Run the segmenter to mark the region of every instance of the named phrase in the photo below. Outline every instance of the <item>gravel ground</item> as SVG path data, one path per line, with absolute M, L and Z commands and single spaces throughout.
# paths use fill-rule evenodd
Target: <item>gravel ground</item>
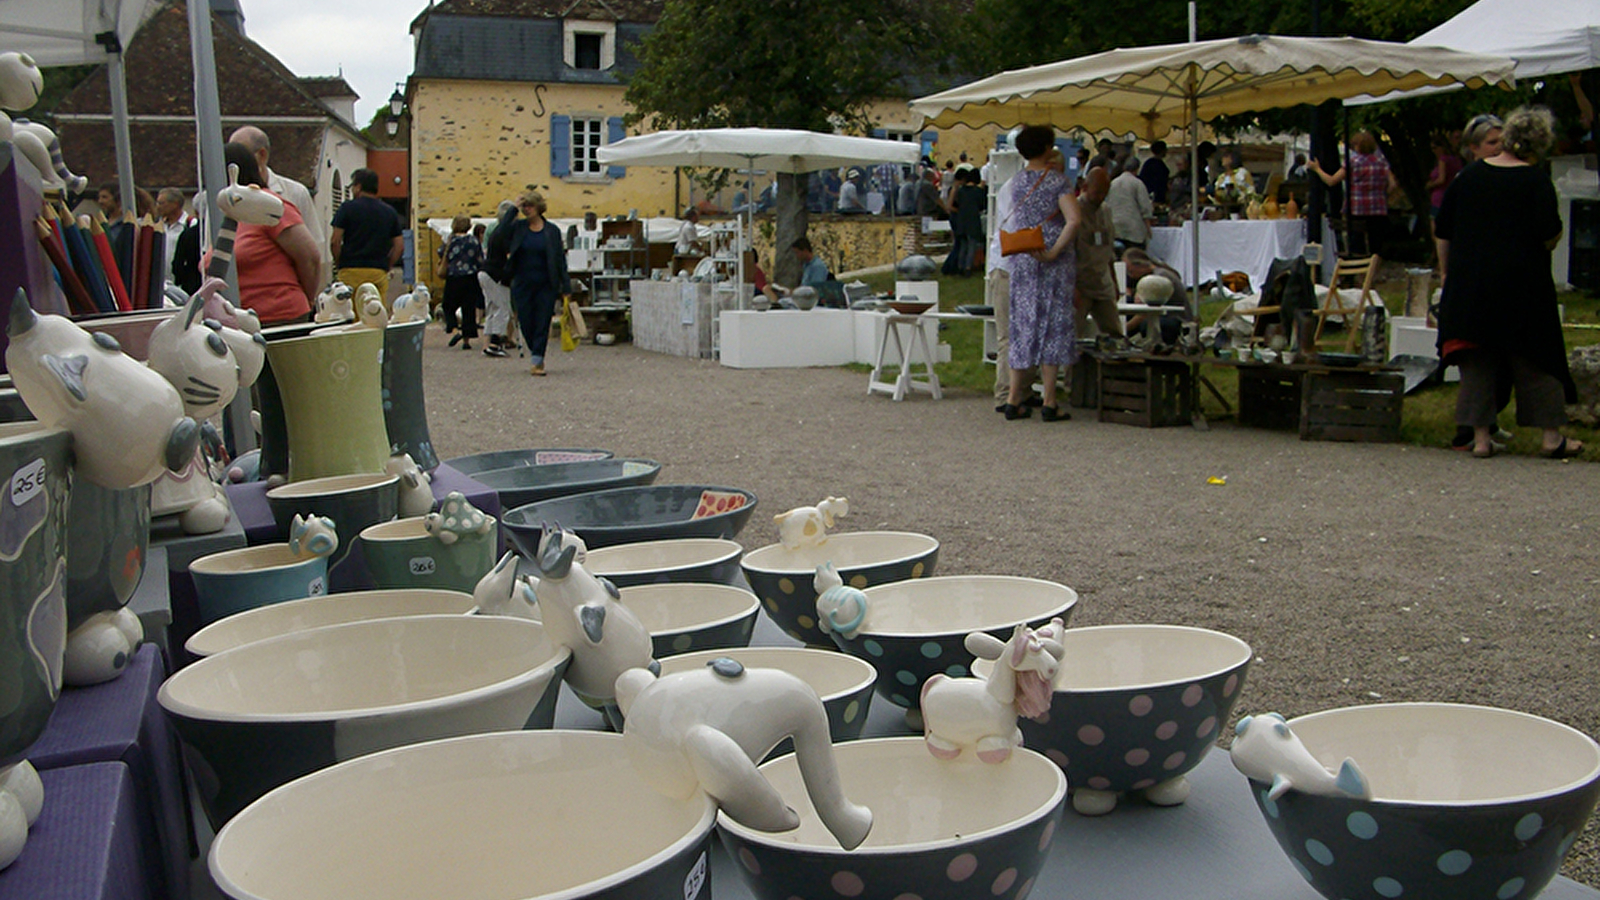
M 1390 701 L 1449 701 L 1497 706 L 1545 716 L 1600 734 L 1600 640 L 1594 614 L 1600 594 L 1599 465 L 1512 457 L 1478 460 L 1456 452 L 1397 445 L 1300 442 L 1294 435 L 1233 427 L 1145 429 L 1098 423 L 1079 410 L 1071 422 L 1003 421 L 989 397 L 969 392 L 900 402 L 865 394 L 866 375 L 843 369 L 739 370 L 617 346 L 587 346 L 549 358 L 550 377 L 530 378 L 526 361 L 446 348 L 441 326 L 429 327 L 424 374 L 432 436 L 442 458 L 491 449 L 592 446 L 662 461 L 661 483 L 712 483 L 752 489 L 761 505 L 740 541 L 752 549 L 777 539 L 769 515 L 835 494 L 851 500 L 846 529 L 892 528 L 925 532 L 942 541 L 938 574 L 1011 574 L 1062 581 L 1081 597 L 1070 624 L 1177 623 L 1220 629 L 1248 641 L 1258 654 L 1235 714 L 1275 711 L 1291 716 L 1334 707 Z M 1592 821 L 1563 874 L 1600 886 L 1599 830 Z

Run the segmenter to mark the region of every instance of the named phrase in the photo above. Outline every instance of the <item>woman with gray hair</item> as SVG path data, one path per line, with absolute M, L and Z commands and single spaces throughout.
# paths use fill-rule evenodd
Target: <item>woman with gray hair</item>
M 1570 375 L 1551 271 L 1551 252 L 1562 232 L 1555 191 L 1548 175 L 1535 164 L 1554 141 L 1554 120 L 1548 109 L 1523 107 L 1508 115 L 1504 123 L 1501 153 L 1466 168 L 1447 188 L 1436 227 L 1440 270 L 1444 281 L 1439 316 L 1439 344 L 1443 360 L 1459 366 L 1462 377 L 1456 412 L 1458 424 L 1474 428 L 1473 455 L 1484 459 L 1495 454 L 1496 377 L 1503 372 L 1511 381 L 1517 401 L 1518 425 L 1542 429 L 1541 452 L 1548 458 L 1562 459 L 1580 455 L 1584 445 L 1564 437 L 1558 429 L 1567 423 L 1564 403 L 1576 402 L 1576 388 Z

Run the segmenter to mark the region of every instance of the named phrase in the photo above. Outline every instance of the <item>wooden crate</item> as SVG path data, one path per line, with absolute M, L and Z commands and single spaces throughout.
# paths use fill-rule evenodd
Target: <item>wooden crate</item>
M 1098 392 L 1100 421 L 1150 427 L 1189 425 L 1192 417 L 1192 376 L 1189 363 L 1159 360 L 1117 360 L 1101 359 L 1099 363 Z
M 1099 381 L 1100 359 L 1089 351 L 1081 353 L 1078 362 L 1071 368 L 1070 383 L 1068 391 L 1068 402 L 1071 407 L 1083 409 L 1099 409 Z
M 1272 366 L 1238 366 L 1239 391 L 1238 396 L 1238 420 L 1240 425 L 1270 429 L 1297 430 L 1300 425 L 1304 372 Z
M 1306 372 L 1301 397 L 1300 434 L 1301 440 L 1376 441 L 1399 441 L 1404 388 L 1404 375 L 1393 372 L 1316 371 Z

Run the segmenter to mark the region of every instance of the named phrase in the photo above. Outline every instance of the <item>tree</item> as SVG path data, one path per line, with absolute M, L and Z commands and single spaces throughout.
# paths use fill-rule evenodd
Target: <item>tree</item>
M 645 122 L 653 128 L 780 127 L 831 133 L 837 128 L 861 132 L 871 127 L 869 108 L 874 101 L 908 95 L 904 80 L 908 61 L 941 60 L 949 0 L 666 0 L 661 18 L 638 46 L 639 69 L 629 78 L 626 99 L 634 111 L 629 122 Z M 779 174 L 776 216 L 776 263 L 773 279 L 781 283 L 798 283 L 799 265 L 790 248 L 806 231 L 805 177 Z

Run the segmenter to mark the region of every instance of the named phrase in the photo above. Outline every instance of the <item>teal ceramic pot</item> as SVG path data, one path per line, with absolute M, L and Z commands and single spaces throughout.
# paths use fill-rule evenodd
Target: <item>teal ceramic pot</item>
M 660 463 L 645 459 L 608 459 L 576 462 L 556 463 L 486 471 L 472 476 L 478 482 L 496 491 L 504 510 L 552 498 L 613 488 L 652 484 L 661 470 Z
M 445 460 L 445 464 L 469 476 L 495 470 L 586 461 L 611 459 L 615 456 L 612 451 L 600 449 L 572 448 L 529 448 L 486 452 L 457 457 Z
M 1271 799 L 1271 785 L 1252 779 L 1248 785 L 1268 827 L 1298 873 L 1329 900 L 1348 897 L 1533 898 L 1553 879 L 1600 799 L 1600 747 L 1586 734 L 1551 720 L 1508 710 L 1451 704 L 1395 703 L 1329 710 L 1289 720 L 1288 726 L 1317 761 L 1336 770 L 1347 757 L 1355 762 L 1373 793 L 1372 799 L 1304 793 L 1293 789 Z
M 185 643 L 185 649 L 196 657 L 210 656 L 249 643 L 329 625 L 421 615 L 469 614 L 477 610 L 472 595 L 464 592 L 420 589 L 384 589 L 338 593 L 289 601 L 231 615 L 196 632 Z
M 0 425 L 0 519 L 0 769 L 17 763 L 45 728 L 61 687 L 67 625 L 66 592 L 67 576 L 66 550 L 69 496 L 73 480 L 70 467 L 72 437 L 68 431 L 31 422 Z
M 711 900 L 710 856 L 715 807 L 703 791 L 672 799 L 656 791 L 636 774 L 622 736 L 597 732 L 525 731 L 472 736 L 401 748 L 361 758 L 303 778 L 269 794 L 238 815 L 216 835 L 209 858 L 211 875 L 223 894 L 235 900 L 326 896 L 330 884 L 352 897 L 447 897 L 451 900 L 501 900 L 508 897 L 601 900 Z M 440 860 L 471 860 L 486 864 L 440 866 Z
M 846 654 L 810 648 L 784 647 L 732 647 L 658 657 L 663 675 L 702 668 L 716 658 L 731 657 L 748 668 L 769 668 L 782 670 L 799 677 L 815 690 L 822 701 L 828 716 L 830 736 L 834 743 L 858 739 L 865 725 L 873 697 L 876 672 L 871 665 Z M 792 741 L 787 739 L 774 750 L 773 755 L 792 751 Z
M 539 623 L 513 617 L 446 615 L 390 619 L 326 626 L 240 646 L 188 665 L 164 682 L 157 696 L 182 740 L 203 808 L 216 827 L 269 790 L 339 762 L 394 747 L 470 734 L 549 726 L 538 718 L 557 689 L 571 652 L 550 642 Z
M 384 330 L 384 351 L 382 369 L 383 410 L 391 455 L 410 454 L 414 462 L 425 471 L 431 471 L 440 464 L 429 435 L 423 388 L 422 358 L 424 333 L 427 321 L 419 321 L 387 326 Z
M 807 799 L 795 755 L 783 756 L 763 764 L 760 770 L 802 819 L 797 830 L 774 834 L 755 831 L 719 813 L 718 830 L 735 868 L 758 900 L 787 900 L 792 897 L 844 897 L 876 900 L 915 897 L 925 900 L 970 900 L 994 897 L 1060 896 L 1058 887 L 1033 889 L 1056 837 L 1067 791 L 1066 779 L 1054 764 L 1027 749 L 1018 749 L 1005 764 L 936 760 L 919 737 L 851 741 L 833 747 L 845 796 L 873 810 L 872 831 L 856 850 L 845 852 L 818 819 Z
M 340 544 L 329 559 L 330 591 L 345 591 L 361 586 L 361 566 L 358 560 L 347 560 L 355 544 L 355 536 L 370 525 L 393 520 L 398 512 L 399 480 L 397 475 L 382 473 L 332 476 L 288 483 L 267 491 L 266 497 L 276 525 L 278 540 L 287 540 L 294 516 L 324 516 L 333 520 Z
M 835 630 L 832 637 L 839 648 L 872 664 L 878 671 L 878 693 L 898 707 L 917 709 L 921 685 L 933 674 L 968 677 L 974 658 L 964 645 L 966 634 L 981 630 L 1003 641 L 1009 640 L 1017 623 L 1039 628 L 1058 617 L 1067 620 L 1078 599 L 1074 590 L 1050 581 L 1010 576 L 974 575 L 916 579 L 866 588 L 867 612 L 859 630 L 850 637 Z
M 589 551 L 584 565 L 591 573 L 608 578 L 620 588 L 648 584 L 683 583 L 737 584 L 743 547 L 735 541 L 717 538 L 684 538 L 617 545 Z
M 747 582 L 760 599 L 767 614 L 786 634 L 810 646 L 833 650 L 833 641 L 817 625 L 814 581 L 816 566 L 832 561 L 844 584 L 858 589 L 933 575 L 938 558 L 939 542 L 931 536 L 907 532 L 871 531 L 832 533 L 822 545 L 791 550 L 775 543 L 746 554 L 740 564 Z
M 126 605 L 137 588 L 143 575 L 151 520 L 150 507 L 151 485 L 125 490 L 110 490 L 81 479 L 74 486 L 68 522 L 68 549 L 69 571 L 67 586 L 68 630 L 72 630 L 96 613 L 116 611 Z
M 373 583 L 380 588 L 420 588 L 472 592 L 480 579 L 492 569 L 496 559 L 496 533 L 492 526 L 487 534 L 467 534 L 448 544 L 429 533 L 424 528 L 425 517 L 412 517 L 374 525 L 361 531 L 359 538 L 365 563 Z
M 714 584 L 649 584 L 620 589 L 622 604 L 636 615 L 651 635 L 654 658 L 694 651 L 721 648 L 746 647 L 750 643 L 759 606 L 755 596 L 743 588 Z
M 197 599 L 200 623 L 206 625 L 233 614 L 279 602 L 327 593 L 327 558 L 323 556 L 300 557 L 291 553 L 287 544 L 267 544 L 216 553 L 194 560 L 189 568 Z

